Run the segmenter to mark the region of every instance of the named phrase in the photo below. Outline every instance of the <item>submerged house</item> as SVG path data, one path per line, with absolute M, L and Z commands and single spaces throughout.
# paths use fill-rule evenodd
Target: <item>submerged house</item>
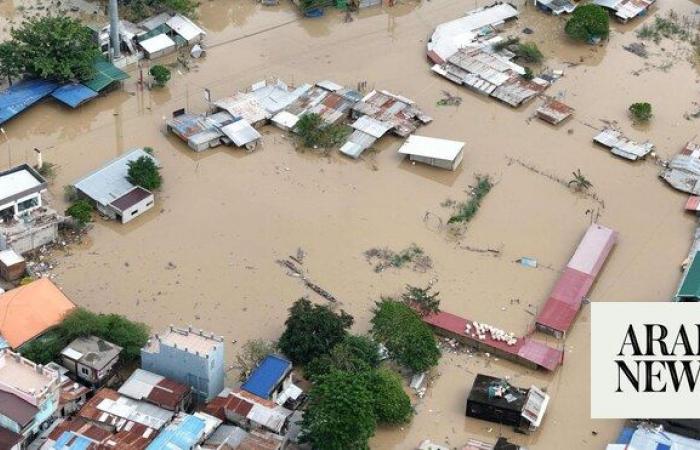
M 118 361 L 122 348 L 103 339 L 95 336 L 87 336 L 85 337 L 78 337 L 62 350 L 60 356 L 62 364 L 79 379 L 92 386 L 99 386 L 105 383 L 113 374 L 113 370 Z
M 57 213 L 46 205 L 43 196 L 47 189 L 48 185 L 45 179 L 33 168 L 25 163 L 7 170 L 0 172 L 0 250 L 12 249 L 19 254 L 23 254 L 55 241 L 58 237 L 58 226 L 60 219 Z
M 398 151 L 398 154 L 407 155 L 411 161 L 417 161 L 432 166 L 454 171 L 460 165 L 463 158 L 463 154 L 464 142 L 413 135 L 411 135 Z
M 553 125 L 557 125 L 563 122 L 572 116 L 574 112 L 573 108 L 558 100 L 549 97 L 541 106 L 536 109 L 536 113 L 538 118 Z
M 111 161 L 104 166 L 74 183 L 74 187 L 78 194 L 93 201 L 98 211 L 108 217 L 123 223 L 128 222 L 152 208 L 154 204 L 154 196 L 152 192 L 139 186 L 134 185 L 127 179 L 129 167 L 129 163 L 133 162 L 143 157 L 152 159 L 157 165 L 157 160 L 143 149 L 136 149 L 128 152 Z
M 295 100 L 272 118 L 272 123 L 282 129 L 292 131 L 298 120 L 305 114 L 313 113 L 319 115 L 326 124 L 333 124 L 338 123 L 347 117 L 350 110 L 363 97 L 360 93 L 328 80 L 318 82 L 313 86 L 306 84 L 298 88 L 304 91 Z
M 407 137 L 411 134 L 420 126 L 430 123 L 433 119 L 415 105 L 414 101 L 402 96 L 383 90 L 373 90 L 353 106 L 350 113 L 354 122 L 350 125 L 354 130 L 340 149 L 341 153 L 356 159 L 368 148 L 372 146 L 377 140 L 389 132 L 400 137 Z
M 640 16 L 645 16 L 650 6 L 654 4 L 656 0 L 592 0 L 592 3 L 607 9 L 612 12 L 617 20 L 623 23 Z
M 599 134 L 594 137 L 594 142 L 608 148 L 612 154 L 633 161 L 645 158 L 655 147 L 651 142 L 647 141 L 640 144 L 627 138 L 621 131 L 610 128 L 604 128 Z
M 689 141 L 684 148 L 676 155 L 672 158 L 667 167 L 659 176 L 675 189 L 694 195 L 700 195 L 700 145 Z
M 284 435 L 289 425 L 293 412 L 271 400 L 265 399 L 241 389 L 233 390 L 226 388 L 219 395 L 207 403 L 204 408 L 204 412 L 220 419 L 228 421 L 247 430 L 251 430 L 274 433 L 278 435 Z
M 236 118 L 226 111 L 220 111 L 211 115 L 203 114 L 194 114 L 178 111 L 172 118 L 166 121 L 167 130 L 186 142 L 190 148 L 197 152 L 204 151 L 222 145 L 234 145 L 238 147 L 244 147 L 253 150 L 262 137 L 259 132 L 245 120 Z
M 573 12 L 577 5 L 573 2 L 576 0 L 533 0 L 533 4 L 539 9 L 543 11 L 554 15 L 569 14 Z
M 466 416 L 514 427 L 518 431 L 529 433 L 533 432 L 541 425 L 550 399 L 549 395 L 534 386 L 527 389 L 518 388 L 511 385 L 505 380 L 481 374 L 477 374 L 467 400 L 466 411 Z

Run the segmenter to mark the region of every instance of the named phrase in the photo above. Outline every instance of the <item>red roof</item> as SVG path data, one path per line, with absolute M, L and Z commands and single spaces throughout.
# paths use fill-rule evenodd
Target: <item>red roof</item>
M 146 397 L 147 400 L 155 404 L 170 410 L 175 410 L 190 392 L 190 388 L 186 386 L 169 379 L 165 378 L 156 384 Z
M 583 300 L 588 294 L 595 280 L 617 239 L 617 232 L 597 224 L 592 224 L 588 229 L 569 262 L 556 283 L 546 303 L 537 316 L 536 323 L 541 326 L 564 333 L 569 330 L 573 323 Z
M 687 201 L 686 206 L 685 204 L 685 209 L 691 211 L 700 211 L 700 197 L 698 196 L 690 196 Z
M 563 354 L 561 350 L 553 348 L 534 340 L 529 337 L 519 337 L 514 345 L 508 345 L 506 342 L 494 340 L 487 333 L 485 339 L 479 339 L 474 335 L 468 335 L 465 331 L 467 322 L 471 322 L 470 320 L 447 312 L 439 312 L 422 318 L 424 322 L 434 327 L 472 340 L 482 346 L 487 346 L 505 353 L 510 354 L 519 358 L 537 365 L 551 371 L 556 369 L 561 362 Z

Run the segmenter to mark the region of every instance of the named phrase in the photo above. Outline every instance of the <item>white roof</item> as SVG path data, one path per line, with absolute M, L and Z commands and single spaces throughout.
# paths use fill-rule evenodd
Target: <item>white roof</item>
M 294 128 L 299 119 L 299 117 L 287 111 L 281 111 L 275 115 L 271 120 L 272 122 L 281 127 L 290 129 Z
M 297 400 L 302 393 L 303 393 L 302 389 L 292 383 L 280 394 L 276 402 L 279 406 L 283 405 L 288 399 Z
M 260 133 L 245 120 L 241 119 L 221 128 L 221 132 L 225 134 L 228 138 L 232 140 L 236 146 L 243 146 L 261 138 Z
M 60 353 L 63 355 L 73 360 L 77 361 L 81 359 L 83 355 L 82 353 L 75 350 L 69 347 L 67 347 Z
M 148 371 L 138 368 L 131 375 L 123 385 L 119 388 L 118 392 L 121 394 L 136 400 L 140 400 L 148 396 L 155 386 L 162 381 L 164 377 Z
M 140 46 L 149 54 L 158 52 L 175 46 L 175 42 L 169 37 L 165 34 L 160 34 L 153 37 L 140 42 Z
M 24 261 L 24 258 L 11 249 L 7 249 L 9 250 L 0 251 L 0 261 L 6 266 L 10 266 Z
M 135 186 L 127 180 L 128 170 L 128 163 L 136 160 L 144 156 L 153 159 L 157 165 L 157 160 L 141 149 L 135 149 L 113 160 L 100 169 L 86 176 L 74 184 L 74 187 L 81 191 L 95 201 L 103 205 L 107 205 L 132 190 Z
M 178 34 L 188 41 L 190 41 L 200 36 L 206 35 L 206 32 L 187 18 L 181 15 L 177 14 L 167 21 L 166 24 Z
M 9 173 L 1 177 L 0 178 L 0 198 L 6 198 L 20 193 L 24 191 L 41 185 L 40 181 L 35 178 L 28 170 L 20 170 L 18 171 Z
M 521 415 L 531 423 L 533 427 L 539 427 L 545 414 L 550 399 L 549 395 L 534 386 L 531 386 Z
M 343 86 L 329 80 L 324 80 L 316 83 L 316 85 L 320 87 L 329 91 L 334 92 L 343 89 Z
M 443 160 L 453 161 L 459 154 L 462 150 L 465 144 L 464 142 L 421 136 L 411 135 L 398 151 L 401 154 L 412 155 Z
M 369 116 L 365 115 L 357 119 L 357 120 L 350 126 L 356 130 L 359 130 L 376 138 L 380 138 L 388 131 L 392 128 L 392 125 L 386 123 L 373 118 Z

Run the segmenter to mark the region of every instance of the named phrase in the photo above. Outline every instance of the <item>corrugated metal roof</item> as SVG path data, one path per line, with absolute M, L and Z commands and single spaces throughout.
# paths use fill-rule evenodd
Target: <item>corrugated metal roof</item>
M 187 18 L 179 14 L 177 14 L 167 20 L 166 24 L 174 31 L 184 39 L 189 42 L 201 36 L 205 36 L 206 32 Z
M 157 160 L 142 149 L 134 149 L 114 159 L 101 168 L 74 183 L 75 188 L 102 205 L 107 205 L 132 190 L 135 186 L 127 180 L 128 170 L 128 164 L 142 157 L 152 158 L 157 164 Z
M 465 144 L 464 142 L 435 138 L 423 136 L 411 135 L 398 151 L 399 154 L 412 155 L 443 160 L 452 161 L 460 154 Z
M 0 93 L 0 124 L 6 122 L 37 102 L 48 96 L 58 88 L 58 84 L 50 81 L 42 80 L 30 80 L 17 82 Z
M 58 88 L 52 93 L 52 97 L 69 106 L 75 108 L 83 104 L 96 97 L 97 97 L 98 93 L 82 84 L 66 84 Z
M 93 66 L 96 72 L 94 77 L 90 80 L 82 83 L 88 88 L 96 92 L 100 92 L 110 85 L 115 82 L 124 80 L 129 78 L 129 75 L 115 66 L 111 63 L 102 59 L 97 59 Z
M 388 131 L 392 128 L 392 125 L 380 121 L 369 116 L 365 115 L 358 118 L 355 122 L 351 124 L 351 127 L 364 133 L 372 136 L 377 139 L 381 137 Z
M 155 36 L 139 42 L 139 44 L 147 53 L 152 54 L 162 51 L 170 49 L 174 49 L 176 44 L 170 37 L 165 34 L 159 34 Z
M 201 419 L 192 415 L 184 414 L 179 416 L 163 430 L 159 434 L 147 447 L 148 450 L 191 450 L 204 438 L 205 422 Z
M 247 121 L 252 125 L 256 125 L 270 118 L 271 114 L 263 106 L 253 94 L 238 92 L 232 96 L 220 99 L 213 102 L 215 106 L 228 112 L 235 117 L 243 119 Z
M 606 128 L 594 137 L 594 141 L 610 149 L 611 153 L 630 160 L 642 159 L 653 150 L 654 146 L 651 142 L 646 142 L 639 144 L 624 136 L 621 131 L 610 128 Z
M 292 368 L 292 363 L 278 355 L 270 354 L 265 357 L 253 371 L 245 382 L 240 388 L 247 391 L 262 398 L 269 399 L 273 391 L 284 379 L 288 375 Z
M 221 128 L 221 132 L 234 142 L 235 146 L 241 147 L 258 140 L 262 137 L 258 131 L 254 128 L 246 120 L 242 119 L 225 126 Z

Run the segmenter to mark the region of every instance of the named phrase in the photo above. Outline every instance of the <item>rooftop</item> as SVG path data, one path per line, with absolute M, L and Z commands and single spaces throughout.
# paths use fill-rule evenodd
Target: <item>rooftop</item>
M 225 389 L 205 406 L 204 411 L 223 420 L 229 414 L 244 417 L 253 422 L 274 432 L 280 432 L 289 416 L 293 412 L 270 401 L 259 397 L 246 391 L 239 389 L 235 390 Z
M 34 363 L 6 349 L 0 350 L 0 391 L 3 391 L 20 395 L 24 398 L 30 398 L 42 395 L 43 392 L 58 384 L 59 376 L 58 372 Z
M 151 404 L 138 401 L 122 396 L 114 390 L 103 388 L 96 392 L 94 397 L 85 404 L 78 414 L 85 419 L 115 427 L 116 431 L 129 430 L 134 422 L 156 430 L 160 429 L 168 423 L 173 416 L 172 412 Z
M 0 448 L 9 449 L 18 444 L 25 438 L 21 435 L 13 432 L 5 428 L 0 428 Z
M 84 365 L 95 369 L 100 370 L 107 366 L 121 352 L 122 348 L 103 339 L 95 336 L 89 336 L 85 337 L 78 337 L 62 350 L 61 354 Z
M 511 386 L 507 381 L 497 378 L 481 374 L 477 374 L 468 397 L 468 401 L 473 402 L 477 402 L 492 405 L 505 410 L 518 411 L 522 411 L 526 401 L 527 395 L 527 390 Z
M 30 424 L 39 411 L 37 407 L 13 394 L 6 392 L 0 390 L 0 415 L 7 417 L 18 424 L 22 428 Z
M 204 437 L 206 424 L 204 420 L 193 415 L 185 414 L 180 415 L 164 429 L 159 434 L 147 448 L 149 450 L 186 450 L 194 448 Z
M 74 303 L 66 297 L 56 285 L 47 278 L 41 278 L 28 284 L 15 288 L 0 295 L 0 335 L 9 343 L 12 348 L 16 349 L 32 339 L 44 333 L 61 322 L 65 314 L 76 308 Z
M 174 381 L 168 379 L 164 377 L 142 369 L 136 369 L 119 389 L 119 393 L 136 400 L 144 400 L 158 405 L 166 409 L 175 410 L 182 401 L 190 392 L 190 388 Z
M 133 190 L 135 186 L 127 180 L 128 168 L 129 163 L 143 157 L 152 158 L 157 164 L 157 160 L 142 149 L 134 149 L 114 159 L 101 168 L 93 172 L 76 182 L 74 186 L 86 195 L 102 205 L 107 205 L 118 199 Z
M 160 351 L 160 344 L 181 349 L 188 352 L 208 355 L 215 351 L 219 346 L 223 345 L 223 338 L 212 333 L 206 333 L 201 330 L 195 330 L 191 328 L 186 329 L 182 329 L 171 326 L 161 334 L 157 334 L 151 338 L 142 351 L 150 353 L 156 353 Z
M 463 142 L 422 136 L 410 135 L 407 140 L 400 148 L 398 152 L 402 154 L 412 155 L 443 160 L 452 161 L 457 157 L 466 143 Z
M 48 439 L 53 442 L 51 450 L 83 450 L 87 448 L 101 450 L 113 449 L 118 450 L 143 450 L 155 435 L 154 430 L 137 423 L 132 423 L 128 430 L 124 428 L 114 433 L 81 417 L 74 416 L 61 420 L 49 434 Z M 88 447 L 91 443 L 100 444 Z
M 22 164 L 0 173 L 0 204 L 16 200 L 32 193 L 39 192 L 47 188 L 47 182 L 39 173 L 27 164 Z
M 280 356 L 272 354 L 265 357 L 253 371 L 242 386 L 242 389 L 262 398 L 269 399 L 274 390 L 290 372 L 292 368 L 292 363 Z

